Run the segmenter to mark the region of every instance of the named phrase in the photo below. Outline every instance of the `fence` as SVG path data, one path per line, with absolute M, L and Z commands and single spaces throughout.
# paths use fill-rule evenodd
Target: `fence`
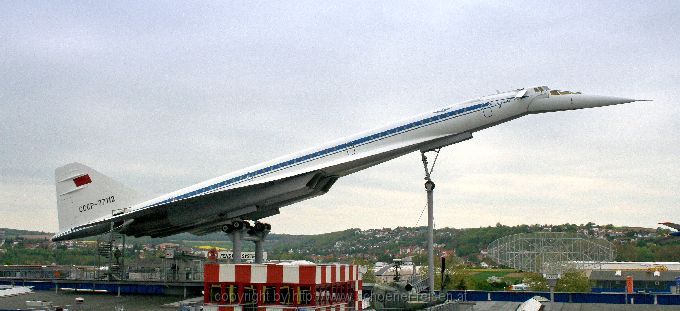
M 0 266 L 0 279 L 43 280 L 99 280 L 105 278 L 107 270 L 93 266 L 58 266 L 22 265 L 20 266 Z M 125 272 L 122 280 L 141 281 L 172 282 L 203 282 L 203 261 L 197 259 L 196 261 L 182 262 L 174 261 L 162 262 L 160 266 L 142 266 L 132 265 L 125 268 Z
M 163 285 L 135 284 L 91 283 L 82 282 L 72 283 L 57 283 L 46 281 L 18 281 L 14 282 L 5 280 L 0 280 L 0 285 L 26 286 L 30 286 L 33 290 L 40 291 L 45 291 L 56 290 L 56 286 L 60 290 L 65 290 L 70 289 L 76 291 L 105 291 L 111 293 L 131 294 L 150 295 L 161 295 L 168 294 L 168 290 L 167 286 Z

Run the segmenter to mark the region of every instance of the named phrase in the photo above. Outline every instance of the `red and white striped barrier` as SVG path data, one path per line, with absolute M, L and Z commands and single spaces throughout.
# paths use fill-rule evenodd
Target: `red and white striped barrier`
M 299 289 L 305 287 L 317 296 L 308 305 L 298 304 L 297 300 L 288 305 L 268 304 L 258 297 L 258 311 L 288 311 L 297 310 L 332 311 L 361 310 L 362 287 L 361 274 L 358 270 L 358 266 L 342 264 L 321 265 L 247 264 L 223 264 L 209 263 L 204 266 L 205 302 L 209 308 L 203 310 L 218 310 L 237 311 L 243 309 L 243 300 L 238 304 L 226 304 L 224 298 L 219 301 L 211 300 L 210 293 L 216 286 L 220 286 L 222 295 L 226 295 L 226 286 L 237 286 L 242 292 L 244 287 L 257 287 L 260 294 L 265 287 L 295 287 Z M 337 295 L 347 295 L 343 298 L 337 298 L 333 293 L 333 298 L 329 299 L 328 292 L 330 288 L 339 288 Z M 323 290 L 327 292 L 323 294 L 319 293 Z
M 362 279 L 357 266 L 336 264 L 332 265 L 290 265 L 268 264 L 205 264 L 204 277 L 205 282 L 221 282 L 252 284 L 292 284 L 317 285 L 355 281 Z

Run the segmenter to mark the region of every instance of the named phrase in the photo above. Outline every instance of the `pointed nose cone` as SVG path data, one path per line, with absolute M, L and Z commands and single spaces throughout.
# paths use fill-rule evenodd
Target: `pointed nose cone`
M 528 108 L 528 113 L 538 113 L 554 111 L 572 110 L 588 108 L 592 108 L 629 103 L 637 101 L 649 101 L 647 100 L 642 100 L 608 96 L 593 95 L 577 94 L 570 94 L 568 95 L 563 95 L 551 96 L 547 98 L 540 98 L 532 101 Z
M 573 95 L 571 99 L 574 105 L 574 109 L 590 108 L 597 107 L 622 104 L 638 101 L 643 101 L 634 99 L 617 97 L 608 96 L 590 95 L 582 95 Z

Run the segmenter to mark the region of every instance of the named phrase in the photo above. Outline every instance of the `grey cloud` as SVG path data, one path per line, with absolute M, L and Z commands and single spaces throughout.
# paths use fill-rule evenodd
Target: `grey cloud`
M 54 167 L 80 160 L 121 182 L 157 195 L 250 165 L 458 101 L 502 90 L 540 84 L 598 94 L 656 99 L 652 102 L 592 110 L 530 116 L 476 134 L 474 139 L 444 151 L 438 170 L 439 224 L 461 226 L 522 222 L 520 215 L 536 210 L 546 222 L 568 221 L 568 217 L 545 206 L 583 212 L 573 221 L 615 222 L 649 226 L 672 211 L 672 199 L 680 185 L 677 175 L 680 152 L 678 92 L 680 59 L 677 39 L 679 5 L 672 1 L 618 4 L 591 3 L 407 2 L 382 3 L 354 2 L 297 2 L 293 4 L 258 2 L 203 4 L 172 2 L 61 3 L 16 1 L 0 3 L 0 170 L 5 199 L 0 206 L 0 226 L 21 226 L 19 209 L 29 205 L 55 211 L 53 196 L 44 188 L 52 183 Z M 422 169 L 415 154 L 345 178 L 328 195 L 285 209 L 271 220 L 278 232 L 302 233 L 345 228 L 409 225 L 422 209 Z M 554 179 L 554 185 L 599 178 L 609 181 L 606 194 L 589 192 L 573 202 L 542 190 L 534 181 Z M 514 186 L 505 191 L 482 190 L 498 180 L 535 185 L 530 189 Z M 616 184 L 642 189 L 658 189 L 637 195 L 609 189 Z M 57 223 L 48 219 L 39 224 L 25 223 L 25 227 L 55 231 Z M 403 211 L 403 219 L 394 220 L 352 216 L 389 214 Z M 309 216 L 309 223 L 298 226 L 298 212 Z M 485 176 L 469 184 L 459 184 L 469 177 Z M 616 216 L 605 214 L 619 207 L 624 211 Z M 335 220 L 334 227 L 314 225 Z

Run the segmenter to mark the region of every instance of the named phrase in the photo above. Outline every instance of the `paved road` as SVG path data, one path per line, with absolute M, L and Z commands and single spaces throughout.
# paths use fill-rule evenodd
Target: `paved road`
M 632 310 L 653 311 L 680 310 L 680 306 L 650 305 L 631 305 L 611 304 L 589 303 L 555 303 L 551 305 L 550 303 L 544 303 L 545 307 L 544 311 L 621 311 L 634 311 Z M 517 302 L 508 302 L 492 301 L 490 302 L 477 302 L 473 308 L 474 311 L 515 311 L 516 309 L 521 303 Z
M 32 293 L 18 296 L 0 298 L 0 310 L 5 309 L 9 309 L 26 308 L 25 300 L 36 300 L 51 301 L 56 306 L 72 305 L 74 310 L 100 310 L 104 311 L 109 310 L 113 311 L 118 307 L 123 306 L 125 311 L 146 310 L 163 310 L 168 311 L 173 309 L 163 308 L 161 305 L 182 300 L 182 297 L 170 296 L 151 296 L 133 295 L 117 297 L 116 295 L 109 294 L 64 293 L 64 292 L 57 293 L 49 291 L 37 291 Z M 75 306 L 75 297 L 83 297 L 85 300 L 84 304 Z

